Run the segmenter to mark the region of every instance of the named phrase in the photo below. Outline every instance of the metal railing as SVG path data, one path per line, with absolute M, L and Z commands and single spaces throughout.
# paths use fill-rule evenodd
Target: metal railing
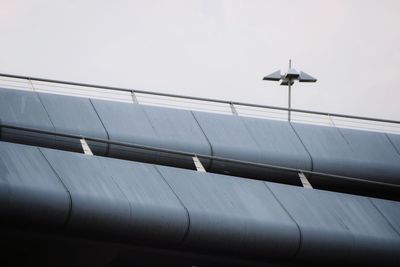
M 186 156 L 192 158 L 193 168 L 199 170 L 196 159 L 200 159 L 209 160 L 227 163 L 243 165 L 277 171 L 288 174 L 293 174 L 298 177 L 298 182 L 305 187 L 312 188 L 312 187 L 341 192 L 348 192 L 362 195 L 378 197 L 397 200 L 400 200 L 400 184 L 395 184 L 375 181 L 353 177 L 339 175 L 281 166 L 262 163 L 253 162 L 222 157 L 200 154 L 192 152 L 169 149 L 132 143 L 116 141 L 75 134 L 71 134 L 63 132 L 52 131 L 35 128 L 18 126 L 0 123 L 0 128 L 12 129 L 32 133 L 47 135 L 52 135 L 65 138 L 70 138 L 83 142 L 82 152 L 92 155 L 90 148 L 88 147 L 89 153 L 85 152 L 85 146 L 88 146 L 86 141 L 96 142 L 104 144 L 144 150 L 171 154 L 179 156 Z M 350 185 L 350 191 L 341 186 L 335 186 L 336 181 Z M 330 181 L 328 186 L 319 187 L 321 179 Z M 202 171 L 210 171 L 201 166 Z M 307 187 L 303 180 L 306 179 L 306 184 L 309 183 Z M 155 161 L 150 163 L 156 164 L 159 162 Z M 314 181 L 317 181 L 317 186 L 315 187 Z M 268 177 L 264 179 L 268 181 Z M 275 178 L 273 181 L 276 182 Z
M 396 120 L 368 117 L 357 116 L 337 113 L 333 113 L 281 107 L 233 101 L 222 100 L 165 93 L 93 84 L 58 80 L 34 77 L 0 73 L 0 86 L 23 90 L 30 90 L 42 92 L 55 93 L 96 98 L 133 103 L 161 106 L 218 113 L 283 120 L 287 120 L 287 113 L 290 109 L 292 113 L 292 121 L 295 122 L 316 124 L 335 127 L 352 128 L 375 131 L 383 131 L 389 133 L 400 133 L 400 121 Z

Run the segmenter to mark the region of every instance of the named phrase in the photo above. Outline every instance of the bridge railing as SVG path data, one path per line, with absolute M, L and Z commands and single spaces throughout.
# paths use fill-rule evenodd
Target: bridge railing
M 400 134 L 400 121 L 380 118 L 365 117 L 336 113 L 323 112 L 299 109 L 291 109 L 281 107 L 214 99 L 140 90 L 134 89 L 75 82 L 57 80 L 34 77 L 0 73 L 0 87 L 34 91 L 69 95 L 132 103 L 160 106 L 175 108 L 209 112 L 271 119 L 287 121 L 287 113 L 290 110 L 293 123 L 294 122 L 315 124 L 335 127 L 354 128 L 356 129 Z

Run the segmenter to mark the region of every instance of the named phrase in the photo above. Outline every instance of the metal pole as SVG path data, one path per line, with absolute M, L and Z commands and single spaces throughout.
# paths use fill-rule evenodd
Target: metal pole
M 291 119 L 291 110 L 290 112 L 291 106 L 291 79 L 289 79 L 288 84 L 288 120 L 290 123 Z M 289 70 L 291 67 L 291 59 L 289 59 Z
M 290 112 L 291 104 L 291 81 L 289 78 L 288 91 L 288 120 L 290 123 L 291 119 L 291 110 Z

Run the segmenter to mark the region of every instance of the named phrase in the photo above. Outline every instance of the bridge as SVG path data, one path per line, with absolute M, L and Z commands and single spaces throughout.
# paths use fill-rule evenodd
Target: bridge
M 328 265 L 399 266 L 400 259 L 400 121 L 292 109 L 292 122 L 285 121 L 287 109 L 276 107 L 143 91 L 131 89 L 4 74 L 0 74 L 2 85 L 0 91 L 0 229 L 2 236 L 1 247 L 8 265 L 113 266 L 157 266 L 161 265 L 190 266 L 276 266 Z

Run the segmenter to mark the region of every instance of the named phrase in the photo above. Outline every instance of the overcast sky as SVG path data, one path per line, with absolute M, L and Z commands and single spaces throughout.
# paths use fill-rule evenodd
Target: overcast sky
M 38 0 L 32 1 L 0 0 L 0 72 L 127 87 L 131 88 L 281 106 L 287 106 L 287 89 L 275 83 L 262 81 L 262 77 L 278 69 L 286 70 L 289 58 L 293 59 L 293 66 L 310 74 L 319 79 L 316 84 L 296 84 L 293 90 L 293 107 L 306 109 L 395 119 L 400 121 L 400 92 L 399 88 L 400 66 L 400 0 L 311 0 L 307 1 L 283 0 L 228 0 L 110 1 Z

